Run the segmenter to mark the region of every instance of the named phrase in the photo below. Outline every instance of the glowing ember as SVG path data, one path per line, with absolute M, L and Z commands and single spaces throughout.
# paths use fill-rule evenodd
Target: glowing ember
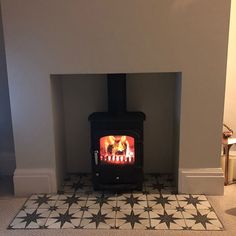
M 135 159 L 134 138 L 130 136 L 107 136 L 100 138 L 100 161 L 105 164 L 134 164 L 135 160 Z

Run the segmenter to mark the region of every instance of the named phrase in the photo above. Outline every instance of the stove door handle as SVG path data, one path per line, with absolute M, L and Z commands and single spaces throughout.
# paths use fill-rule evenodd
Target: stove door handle
M 94 153 L 95 165 L 98 165 L 98 152 L 99 154 L 98 150 L 95 150 Z

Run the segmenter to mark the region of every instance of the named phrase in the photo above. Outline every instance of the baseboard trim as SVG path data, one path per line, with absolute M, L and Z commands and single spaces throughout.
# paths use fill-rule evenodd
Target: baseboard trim
M 56 172 L 52 169 L 43 168 L 39 169 L 19 169 L 17 168 L 14 173 L 13 182 L 14 180 L 14 191 L 16 196 L 28 196 L 34 193 L 56 193 L 57 191 Z
M 224 174 L 221 168 L 212 168 L 190 169 L 185 169 L 181 168 L 180 170 L 179 168 L 179 175 L 178 192 L 184 194 L 197 194 L 216 195 L 223 195 L 224 193 Z

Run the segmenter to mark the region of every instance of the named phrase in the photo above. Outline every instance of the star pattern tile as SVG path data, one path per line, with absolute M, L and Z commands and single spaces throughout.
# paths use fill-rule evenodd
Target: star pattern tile
M 144 210 L 136 209 L 126 210 L 124 209 L 117 213 L 116 218 L 116 227 L 118 227 L 120 229 L 146 229 L 151 226 L 150 225 L 149 217 L 148 213 L 143 211 Z
M 13 220 L 12 222 L 9 226 L 10 229 L 23 229 L 27 228 L 32 229 L 38 229 L 45 225 L 47 219 L 50 213 L 51 212 L 46 209 L 26 209 L 20 211 Z
M 158 174 L 154 173 L 145 175 L 142 191 L 132 191 L 124 193 L 114 193 L 93 191 L 91 179 L 91 175 L 85 173 L 68 175 L 65 179 L 64 183 L 57 194 L 34 194 L 28 198 L 8 227 L 9 230 L 18 229 L 96 229 L 114 229 L 112 230 L 126 229 L 159 230 L 157 229 L 186 230 L 223 230 L 224 228 L 215 213 L 214 210 L 204 195 L 175 195 L 176 190 L 173 184 L 173 177 L 168 174 Z
M 24 208 L 32 209 L 39 208 L 49 208 L 55 205 L 56 202 L 59 196 L 58 195 L 44 194 L 39 194 L 37 195 L 32 195 L 26 202 L 23 207 Z
M 137 194 L 130 193 L 132 194 L 124 194 L 120 196 L 117 197 L 117 206 L 121 207 L 123 209 L 144 209 L 142 208 L 147 207 L 147 204 L 146 195 L 140 194 L 135 193 Z
M 188 208 L 183 214 L 184 218 L 186 222 L 187 227 L 191 227 L 192 230 L 222 230 L 223 228 L 222 224 L 221 223 L 215 213 L 215 212 L 208 209 L 199 209 L 191 210 L 193 209 L 188 210 Z
M 108 229 L 115 226 L 115 212 L 110 209 L 90 209 L 90 210 L 84 213 L 83 218 L 81 222 L 81 226 L 84 228 L 88 228 L 93 229 L 91 228 L 99 229 L 97 228 L 104 229 Z
M 100 193 L 94 193 L 89 195 L 87 200 L 86 205 L 89 208 L 98 208 L 107 209 L 111 209 L 116 206 L 116 195 L 112 194 Z
M 48 228 L 74 228 L 78 226 L 79 226 L 83 212 L 77 209 L 69 208 L 67 209 L 59 209 L 56 211 L 51 212 L 51 213 L 45 225 Z
M 209 209 L 211 206 L 208 201 L 206 197 L 203 195 L 194 195 L 188 194 L 190 195 L 177 195 L 177 198 L 180 206 L 185 208 L 186 209 Z
M 175 195 L 165 194 L 159 193 L 161 194 L 151 194 L 147 195 L 148 202 L 148 206 L 152 207 L 154 209 L 174 209 L 179 206 Z
M 87 197 L 82 195 L 83 196 L 81 196 L 77 194 L 63 194 L 58 197 L 58 201 L 56 202 L 55 206 L 59 208 L 76 208 L 81 207 L 86 205 Z
M 182 215 L 181 212 L 177 212 L 176 210 L 157 209 L 156 211 L 150 213 L 151 226 L 155 228 L 156 229 L 172 229 L 181 230 L 186 226 Z

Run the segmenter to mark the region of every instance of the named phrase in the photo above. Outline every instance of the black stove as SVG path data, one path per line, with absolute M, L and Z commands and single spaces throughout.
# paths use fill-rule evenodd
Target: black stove
M 133 190 L 135 189 L 140 190 L 142 189 L 143 175 L 143 123 L 145 119 L 145 114 L 142 112 L 128 112 L 126 109 L 126 74 L 108 74 L 107 77 L 108 99 L 108 112 L 96 112 L 91 114 L 88 119 L 89 119 L 91 126 L 91 155 L 93 183 L 94 190 L 105 190 L 118 191 Z

